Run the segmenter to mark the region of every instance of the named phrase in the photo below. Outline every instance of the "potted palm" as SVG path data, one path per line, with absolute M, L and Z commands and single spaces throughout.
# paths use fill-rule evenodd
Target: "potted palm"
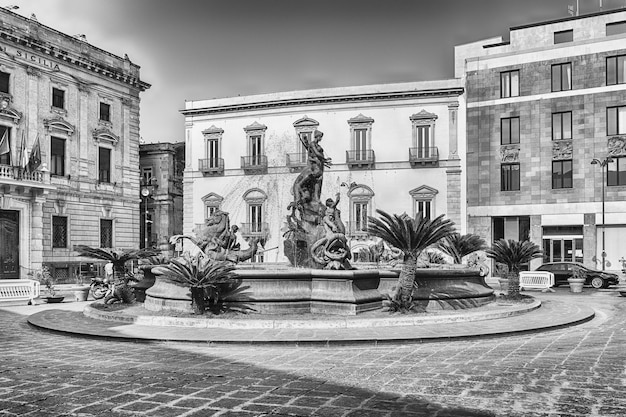
M 33 279 L 39 281 L 41 285 L 45 287 L 48 295 L 42 298 L 48 303 L 59 303 L 64 300 L 64 296 L 60 296 L 56 294 L 55 280 L 50 272 L 49 268 L 45 265 L 33 273 Z
M 492 247 L 486 250 L 487 257 L 493 259 L 497 263 L 503 264 L 507 267 L 506 277 L 509 282 L 507 294 L 510 299 L 521 299 L 519 289 L 519 273 L 522 265 L 542 256 L 542 252 L 538 245 L 528 240 L 520 241 L 500 239 L 493 243 Z
M 371 235 L 379 237 L 402 252 L 403 261 L 394 296 L 385 295 L 387 299 L 385 305 L 389 311 L 406 313 L 420 308 L 413 302 L 413 292 L 415 285 L 415 274 L 417 267 L 417 261 L 424 250 L 437 244 L 440 240 L 454 232 L 454 223 L 442 215 L 432 220 L 423 217 L 420 212 L 415 220 L 406 214 L 400 215 L 391 215 L 381 210 L 376 210 L 381 218 L 368 217 L 368 231 Z
M 570 286 L 570 291 L 574 293 L 581 293 L 583 289 L 583 286 L 586 280 L 586 276 L 584 270 L 577 266 L 573 266 L 572 271 L 572 277 L 568 278 L 568 282 Z

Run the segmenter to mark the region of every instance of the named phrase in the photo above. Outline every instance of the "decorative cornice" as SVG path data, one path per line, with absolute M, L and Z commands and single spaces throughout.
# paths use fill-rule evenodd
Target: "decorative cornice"
M 221 196 L 213 192 L 210 192 L 210 193 L 201 198 L 201 199 L 206 206 L 218 206 L 223 202 L 224 198 Z
M 607 143 L 608 151 L 608 156 L 622 156 L 626 155 L 626 136 L 615 136 L 608 139 L 608 145 Z
M 93 130 L 92 135 L 96 142 L 108 142 L 113 145 L 117 145 L 119 141 L 119 137 L 115 135 L 106 128 L 98 128 Z
M 216 125 L 212 125 L 212 126 L 202 131 L 202 133 L 205 139 L 216 139 L 221 138 L 221 137 L 224 132 L 224 130 L 215 126 Z
M 552 156 L 552 160 L 565 160 L 572 159 L 573 151 L 573 140 L 560 140 L 558 141 L 553 141 Z
M 348 124 L 352 125 L 359 124 L 370 125 L 374 123 L 374 119 L 370 117 L 365 116 L 362 114 L 360 114 L 348 120 Z
M 422 185 L 408 192 L 414 199 L 419 200 L 433 200 L 438 193 L 438 190 L 435 189 L 426 185 Z
M 254 123 L 243 128 L 246 132 L 263 130 L 261 131 L 263 131 L 267 130 L 267 126 L 266 126 L 255 121 Z
M 439 117 L 435 114 L 429 112 L 423 109 L 419 112 L 410 116 L 410 120 L 414 122 L 426 121 L 431 122 L 437 119 Z
M 519 162 L 519 155 L 520 149 L 519 145 L 502 145 L 500 148 L 500 160 L 504 163 L 508 163 Z
M 66 134 L 71 137 L 75 131 L 75 126 L 66 121 L 61 117 L 58 117 L 50 119 L 44 119 L 44 127 L 50 132 L 55 131 L 59 131 Z

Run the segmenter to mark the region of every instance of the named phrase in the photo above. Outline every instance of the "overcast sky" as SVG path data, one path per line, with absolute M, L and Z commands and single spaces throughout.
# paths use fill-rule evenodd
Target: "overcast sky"
M 133 62 L 141 67 L 141 79 L 153 86 L 141 95 L 141 135 L 146 142 L 176 142 L 184 139 L 184 119 L 180 112 L 186 100 L 197 100 L 272 92 L 344 86 L 446 79 L 453 77 L 453 46 L 496 36 L 508 37 L 509 27 L 567 17 L 567 4 L 576 5 L 576 0 L 288 0 L 6 0 L 4 6 L 12 4 L 21 7 L 14 11 L 26 17 L 35 14 L 39 22 L 70 35 L 85 34 L 89 43 L 119 56 L 127 54 Z M 579 0 L 581 14 L 598 11 L 600 0 Z M 604 10 L 625 6 L 626 0 L 602 0 Z

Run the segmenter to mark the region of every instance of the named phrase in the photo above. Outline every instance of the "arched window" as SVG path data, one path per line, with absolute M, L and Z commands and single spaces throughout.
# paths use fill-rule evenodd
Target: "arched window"
M 348 195 L 350 204 L 349 230 L 349 235 L 354 237 L 367 236 L 367 217 L 373 214 L 372 200 L 374 193 L 371 188 L 365 185 L 359 184 L 354 186 L 348 191 Z

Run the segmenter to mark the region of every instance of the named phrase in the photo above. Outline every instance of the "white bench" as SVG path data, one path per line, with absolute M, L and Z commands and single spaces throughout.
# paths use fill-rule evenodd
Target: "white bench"
M 38 281 L 27 279 L 0 279 L 0 302 L 5 301 L 27 301 L 28 304 L 32 304 L 33 300 L 40 296 L 40 284 Z
M 519 273 L 520 283 L 520 291 L 527 289 L 541 289 L 543 293 L 549 291 L 554 292 L 552 288 L 554 286 L 555 282 L 554 274 L 552 272 L 544 271 L 523 271 Z

